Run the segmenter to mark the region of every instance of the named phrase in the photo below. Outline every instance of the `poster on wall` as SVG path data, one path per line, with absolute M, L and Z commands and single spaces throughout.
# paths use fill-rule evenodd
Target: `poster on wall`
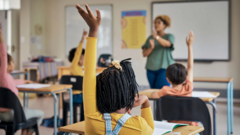
M 138 10 L 136 11 L 122 11 L 121 25 L 122 29 L 122 48 L 125 49 L 141 49 L 142 44 L 143 45 L 146 40 L 146 10 Z

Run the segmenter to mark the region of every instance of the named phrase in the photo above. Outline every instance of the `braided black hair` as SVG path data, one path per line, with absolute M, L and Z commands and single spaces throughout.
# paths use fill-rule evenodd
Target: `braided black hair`
M 97 76 L 97 89 L 96 87 L 97 94 L 97 98 L 96 96 L 97 102 L 97 106 L 98 110 L 102 113 L 111 113 L 123 108 L 130 109 L 132 109 L 136 95 L 138 95 L 138 88 L 137 90 L 138 85 L 135 79 L 135 75 L 131 65 L 130 59 L 126 59 L 120 62 L 121 67 L 122 65 L 122 70 L 116 68 L 115 66 L 107 68 L 107 69 Z

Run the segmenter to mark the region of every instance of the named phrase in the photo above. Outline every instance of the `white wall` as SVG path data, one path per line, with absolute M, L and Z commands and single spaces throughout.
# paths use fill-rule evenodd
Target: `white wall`
M 147 35 L 151 34 L 151 0 L 87 0 L 81 0 L 83 1 L 75 0 L 45 0 L 45 19 L 43 15 L 41 19 L 45 20 L 45 44 L 46 47 L 44 52 L 48 55 L 52 56 L 56 56 L 62 59 L 67 63 L 67 59 L 65 57 L 65 21 L 65 6 L 69 5 L 82 4 L 88 3 L 89 4 L 113 4 L 113 52 L 114 58 L 121 60 L 122 59 L 132 57 L 133 67 L 137 77 L 137 82 L 141 85 L 148 85 L 146 77 L 145 65 L 146 59 L 142 57 L 141 49 L 133 49 L 125 50 L 121 49 L 121 11 L 128 10 L 147 10 Z M 234 77 L 234 89 L 240 89 L 240 83 L 237 81 L 240 80 L 240 72 L 239 74 L 240 63 L 239 59 L 240 55 L 239 51 L 240 49 L 240 25 L 240 0 L 232 0 L 232 8 L 231 12 L 232 18 L 231 22 L 232 28 L 232 36 L 231 40 L 232 44 L 231 49 L 231 58 L 232 58 L 230 62 L 215 62 L 208 64 L 199 63 L 195 63 L 194 72 L 194 76 L 205 77 Z M 195 84 L 195 87 L 207 87 L 222 88 L 227 85 L 213 84 Z M 25 25 L 21 25 L 21 31 L 28 27 Z M 30 1 L 28 0 L 22 0 L 22 4 L 24 4 L 23 1 Z M 40 9 L 39 12 L 43 12 Z

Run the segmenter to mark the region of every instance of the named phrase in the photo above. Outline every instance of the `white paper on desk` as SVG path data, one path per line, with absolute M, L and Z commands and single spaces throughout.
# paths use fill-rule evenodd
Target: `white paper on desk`
M 216 96 L 208 92 L 194 92 L 193 90 L 192 95 L 192 97 L 196 97 L 205 98 L 215 98 Z
M 21 85 L 18 85 L 17 88 L 22 88 L 35 89 L 47 87 L 52 86 L 49 84 L 25 84 Z
M 169 132 L 172 132 L 174 128 L 178 127 L 179 126 L 184 126 L 188 124 L 169 123 L 167 122 L 158 121 L 154 121 L 155 128 L 153 134 L 151 135 L 161 135 L 165 134 Z

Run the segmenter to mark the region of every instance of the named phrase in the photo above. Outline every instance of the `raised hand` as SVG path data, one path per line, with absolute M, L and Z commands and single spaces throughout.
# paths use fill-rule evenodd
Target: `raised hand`
M 4 41 L 2 35 L 2 26 L 0 22 L 0 43 L 4 43 Z
M 156 30 L 153 30 L 152 34 L 153 38 L 156 38 L 157 37 L 157 33 Z
M 77 4 L 76 7 L 77 8 L 79 13 L 83 18 L 88 25 L 90 29 L 89 32 L 89 37 L 97 37 L 97 34 L 99 26 L 101 23 L 101 16 L 100 11 L 96 9 L 97 16 L 93 15 L 92 11 L 90 9 L 87 4 L 85 4 L 86 10 L 88 11 L 86 11 L 81 7 Z
M 151 49 L 154 49 L 155 48 L 155 44 L 154 41 L 155 43 L 154 39 L 150 39 L 149 41 L 151 46 Z
M 88 33 L 84 28 L 84 30 L 82 36 L 82 38 L 86 38 Z
M 193 44 L 194 40 L 194 35 L 192 31 L 189 32 L 189 37 L 186 37 L 186 42 L 188 46 L 191 46 Z

